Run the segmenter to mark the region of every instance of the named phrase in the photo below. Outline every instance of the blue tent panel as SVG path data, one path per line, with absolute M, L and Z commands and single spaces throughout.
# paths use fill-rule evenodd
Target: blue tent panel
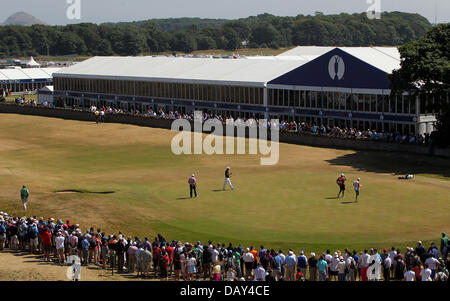
M 380 89 L 390 89 L 390 83 L 387 73 L 353 56 L 338 48 L 335 48 L 329 52 L 289 72 L 269 82 L 268 84 L 298 86 L 336 87 L 341 88 Z

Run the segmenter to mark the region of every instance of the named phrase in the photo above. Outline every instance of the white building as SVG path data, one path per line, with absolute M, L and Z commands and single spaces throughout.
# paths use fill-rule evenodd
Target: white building
M 69 105 L 88 107 L 92 104 L 99 106 L 115 106 L 126 110 L 137 109 L 141 111 L 162 109 L 186 112 L 198 109 L 217 114 L 262 118 L 277 118 L 288 121 L 293 120 L 325 125 L 407 133 L 430 133 L 436 120 L 433 113 L 425 110 L 428 99 L 417 98 L 407 95 L 391 95 L 389 76 L 394 69 L 400 68 L 400 56 L 397 48 L 381 47 L 321 47 L 308 46 L 294 48 L 276 57 L 251 57 L 236 59 L 193 58 L 171 57 L 95 57 L 60 71 L 54 74 L 55 102 L 57 106 Z

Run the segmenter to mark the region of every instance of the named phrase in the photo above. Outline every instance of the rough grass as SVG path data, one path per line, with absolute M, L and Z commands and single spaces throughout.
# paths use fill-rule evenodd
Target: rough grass
M 0 114 L 0 209 L 11 214 L 22 214 L 18 190 L 26 183 L 31 191 L 28 215 L 68 218 L 85 228 L 93 226 L 109 231 L 121 231 L 126 234 L 152 237 L 161 232 L 167 239 L 242 243 L 247 246 L 263 244 L 267 247 L 312 251 L 332 249 L 375 247 L 380 248 L 413 245 L 417 240 L 437 242 L 442 231 L 450 232 L 450 160 L 375 152 L 361 152 L 280 144 L 280 160 L 277 166 L 259 166 L 259 155 L 173 155 L 170 148 L 171 138 L 177 133 L 166 130 L 116 124 L 99 124 L 40 117 Z M 347 193 L 344 199 L 335 199 L 338 190 L 335 180 L 343 171 L 351 182 L 359 176 L 363 184 L 359 203 L 355 204 L 350 182 L 347 186 Z M 234 191 L 220 192 L 225 166 L 232 166 Z M 193 173 L 197 174 L 199 198 L 189 200 L 187 178 Z M 416 178 L 410 182 L 397 180 L 398 173 L 415 172 Z M 98 192 L 115 191 L 111 194 L 87 193 L 54 193 L 65 190 L 78 190 L 82 192 Z

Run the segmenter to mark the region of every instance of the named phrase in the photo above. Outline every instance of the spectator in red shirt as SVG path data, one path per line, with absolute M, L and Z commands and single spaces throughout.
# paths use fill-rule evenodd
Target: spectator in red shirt
M 159 246 L 159 243 L 158 243 L 154 245 L 153 250 L 153 262 L 155 277 L 157 277 L 157 274 L 159 266 L 159 256 L 161 252 L 161 250 Z
M 168 281 L 168 268 L 170 259 L 166 251 L 164 250 L 162 250 L 159 256 L 159 260 L 160 276 L 160 280 L 163 281 Z
M 169 274 L 171 275 L 173 272 L 173 259 L 174 249 L 172 245 L 173 244 L 171 244 L 166 247 L 166 251 L 169 259 Z
M 51 235 L 49 231 L 49 228 L 46 226 L 43 231 L 41 235 L 43 248 L 44 250 L 44 261 L 49 261 L 50 263 L 50 255 L 52 243 Z

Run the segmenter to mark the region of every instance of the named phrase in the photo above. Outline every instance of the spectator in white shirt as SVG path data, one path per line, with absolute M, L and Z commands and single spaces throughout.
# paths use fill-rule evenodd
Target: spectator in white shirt
M 408 270 L 408 271 L 404 273 L 405 282 L 406 281 L 416 281 L 416 276 L 414 271 L 410 270 Z
M 425 266 L 424 270 L 421 271 L 420 275 L 422 279 L 422 281 L 432 281 L 432 277 L 431 279 L 432 272 L 430 268 L 425 264 Z
M 396 263 L 395 259 L 397 255 L 397 253 L 394 246 L 392 248 L 388 255 L 391 260 L 391 278 L 394 278 L 394 273 L 396 265 Z
M 248 249 L 247 247 L 246 252 L 243 257 L 243 259 L 245 267 L 245 274 L 247 279 L 250 279 L 252 273 L 254 261 L 255 259 L 253 254 L 251 253 L 249 247 Z
M 58 260 L 60 265 L 63 265 L 65 260 L 64 244 L 65 238 L 62 232 L 58 232 L 57 236 L 55 239 L 56 248 L 57 252 Z
M 437 267 L 439 264 L 439 260 L 431 256 L 425 260 L 425 265 L 428 266 L 431 271 L 431 278 L 434 279 L 436 273 Z

